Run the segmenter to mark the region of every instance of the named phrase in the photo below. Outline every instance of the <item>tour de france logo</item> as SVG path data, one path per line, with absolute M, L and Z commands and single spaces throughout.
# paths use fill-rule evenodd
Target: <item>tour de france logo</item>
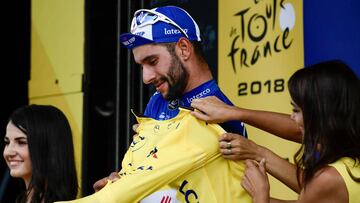
M 234 73 L 240 68 L 246 67 L 249 68 L 255 65 L 259 60 L 263 60 L 266 58 L 287 50 L 291 47 L 294 39 L 291 37 L 290 33 L 293 29 L 296 21 L 295 17 L 296 13 L 293 4 L 288 2 L 284 3 L 285 0 L 274 0 L 270 1 L 260 0 L 253 0 L 254 4 L 248 7 L 240 9 L 232 15 L 237 19 L 238 25 L 232 25 L 229 31 L 230 40 L 229 41 L 230 45 L 227 57 L 231 62 Z

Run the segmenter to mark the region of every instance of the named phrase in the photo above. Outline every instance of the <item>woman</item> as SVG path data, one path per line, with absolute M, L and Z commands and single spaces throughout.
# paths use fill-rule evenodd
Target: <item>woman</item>
M 262 153 L 253 153 L 256 161 L 252 160 L 246 160 L 247 168 L 242 184 L 252 197 L 255 203 L 268 202 L 284 202 L 269 198 L 269 185 L 266 171 L 268 171 L 268 157 L 272 165 L 270 173 L 282 174 L 281 181 L 300 193 L 297 202 L 360 202 L 360 198 L 358 194 L 360 190 L 360 111 L 359 107 L 360 101 L 359 91 L 360 87 L 358 78 L 345 64 L 339 61 L 329 61 L 298 70 L 292 75 L 288 83 L 289 91 L 292 99 L 293 113 L 291 117 L 298 126 L 303 135 L 302 146 L 295 156 L 295 167 L 287 162 L 282 162 L 283 166 L 274 166 L 275 155 L 267 152 L 266 163 L 262 161 L 258 162 Z M 207 109 L 201 109 L 205 114 Z M 262 149 L 263 147 L 255 146 Z
M 25 191 L 19 195 L 16 202 L 25 203 L 48 203 L 60 200 L 68 200 L 75 199 L 78 191 L 78 185 L 74 157 L 74 153 L 71 128 L 64 114 L 58 109 L 52 106 L 40 105 L 29 105 L 20 108 L 13 112 L 10 118 L 6 129 L 5 142 L 5 147 L 3 153 L 4 158 L 10 170 L 10 176 L 23 179 L 26 187 Z

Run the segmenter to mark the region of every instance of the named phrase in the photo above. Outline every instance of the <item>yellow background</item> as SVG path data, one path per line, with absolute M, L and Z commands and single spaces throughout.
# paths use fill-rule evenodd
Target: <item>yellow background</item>
M 290 0 L 285 0 L 283 4 L 291 3 L 295 11 L 295 25 L 290 31 L 286 41 L 292 40 L 291 46 L 285 50 L 281 45 L 282 41 L 282 32 L 279 25 L 280 0 L 277 1 L 276 14 L 276 21 L 274 31 L 272 28 L 272 16 L 267 21 L 267 32 L 263 40 L 259 42 L 252 42 L 247 36 L 247 23 L 252 15 L 256 14 L 265 16 L 265 12 L 266 6 L 273 6 L 273 0 L 268 0 L 258 1 L 257 5 L 254 1 L 247 1 L 221 0 L 219 3 L 219 29 L 218 45 L 219 49 L 218 60 L 218 81 L 221 88 L 224 92 L 235 105 L 246 108 L 280 112 L 291 114 L 290 98 L 288 93 L 287 84 L 288 79 L 294 71 L 304 66 L 302 7 L 302 1 Z M 247 125 L 249 138 L 259 144 L 267 147 L 282 157 L 293 161 L 293 155 L 299 147 L 298 144 L 284 140 Z M 271 177 L 271 196 L 286 199 L 293 199 L 297 197 L 296 193 L 292 191 L 278 181 Z M 271 56 L 263 57 L 262 49 L 266 41 L 270 41 L 272 47 L 275 39 L 280 34 L 279 43 L 279 47 L 282 51 L 275 53 L 273 47 L 271 51 Z M 233 70 L 231 59 L 228 55 L 231 49 L 233 38 L 238 35 L 240 36 L 235 46 L 239 49 L 235 58 L 236 66 L 236 74 Z M 250 8 L 245 14 L 245 39 L 243 43 L 241 40 L 241 18 L 235 14 L 247 8 Z M 240 67 L 240 56 L 239 52 L 242 47 L 246 48 L 248 52 L 248 63 L 249 67 Z M 261 94 L 251 94 L 250 89 L 250 84 L 254 81 L 259 81 L 262 83 L 262 89 Z M 255 64 L 251 67 L 250 61 L 253 49 L 258 44 L 261 56 Z M 284 79 L 284 86 L 285 88 L 283 92 L 274 92 L 273 87 L 275 79 Z M 244 82 L 248 84 L 247 95 L 243 96 L 238 96 L 238 83 Z M 267 92 L 267 87 L 263 84 L 270 79 L 272 89 L 270 93 Z M 259 35 L 262 30 L 256 33 L 256 28 L 252 28 L 254 34 Z M 257 22 L 259 27 L 263 26 L 260 21 L 253 21 Z M 251 25 L 256 27 L 256 23 Z
M 31 3 L 31 72 L 29 84 L 29 99 L 31 104 L 47 104 L 56 106 L 64 112 L 72 127 L 76 164 L 79 186 L 81 182 L 82 125 L 83 105 L 82 78 L 84 67 L 84 0 L 78 0 L 74 1 L 70 0 L 56 1 L 38 0 L 33 0 Z

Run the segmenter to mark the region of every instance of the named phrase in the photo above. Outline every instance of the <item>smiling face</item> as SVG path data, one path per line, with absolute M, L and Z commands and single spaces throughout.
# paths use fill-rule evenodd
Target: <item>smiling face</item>
M 28 186 L 32 173 L 32 166 L 30 158 L 29 150 L 28 146 L 27 135 L 25 134 L 11 122 L 9 122 L 6 129 L 6 134 L 4 139 L 5 143 L 5 147 L 3 153 L 4 158 L 10 170 L 10 175 L 13 177 L 22 178 Z
M 161 93 L 164 98 L 168 100 L 174 99 L 180 97 L 183 93 L 186 87 L 188 79 L 188 73 L 186 69 L 183 65 L 178 57 L 175 53 L 175 50 L 171 51 L 164 45 L 160 45 L 148 44 L 133 49 L 134 58 L 137 63 L 142 66 L 143 74 L 143 82 L 146 84 L 153 84 L 156 88 L 157 91 Z
M 294 120 L 298 126 L 302 134 L 303 135 L 304 135 L 304 131 L 303 114 L 302 109 L 294 102 L 292 100 L 291 104 L 293 107 L 292 113 L 291 117 L 293 121 Z

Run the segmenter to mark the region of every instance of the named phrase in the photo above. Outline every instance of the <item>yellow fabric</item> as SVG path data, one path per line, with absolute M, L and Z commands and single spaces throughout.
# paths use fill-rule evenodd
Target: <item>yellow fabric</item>
M 360 178 L 360 166 L 359 162 L 354 167 L 354 160 L 353 160 L 349 158 L 345 157 L 340 159 L 334 163 L 329 165 L 335 168 L 339 173 L 342 177 L 346 185 L 349 197 L 349 203 L 359 203 L 360 201 L 360 182 L 357 182 L 352 179 L 346 168 L 346 165 L 350 170 L 352 175 L 357 178 Z
M 178 116 L 172 119 L 163 121 L 159 121 L 148 118 L 137 118 L 140 125 L 137 130 L 139 134 L 134 139 L 125 156 L 122 163 L 122 170 L 119 172 L 121 179 L 104 187 L 103 189 L 96 193 L 87 197 L 69 202 L 78 203 L 114 203 L 118 202 L 125 203 L 139 202 L 148 196 L 154 193 L 160 193 L 162 196 L 161 202 L 167 203 L 182 202 L 225 203 L 242 202 L 240 203 L 252 202 L 250 197 L 240 184 L 243 174 L 245 166 L 242 162 L 229 161 L 222 158 L 219 149 L 218 137 L 225 132 L 218 124 L 208 124 L 193 117 L 188 110 L 181 109 Z M 169 191 L 175 193 L 176 199 L 168 195 Z

